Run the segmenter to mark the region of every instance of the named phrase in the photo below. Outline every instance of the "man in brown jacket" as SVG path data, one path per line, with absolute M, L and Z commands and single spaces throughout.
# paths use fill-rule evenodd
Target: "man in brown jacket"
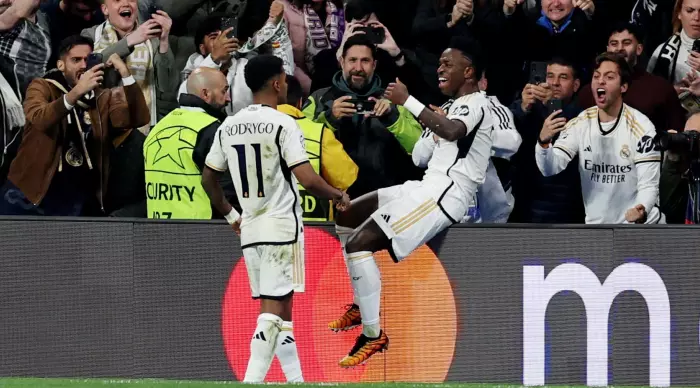
M 0 215 L 31 215 L 64 216 L 97 215 L 104 206 L 103 197 L 106 190 L 112 144 L 112 139 L 127 130 L 145 125 L 150 121 L 150 113 L 140 88 L 136 84 L 127 67 L 118 55 L 111 56 L 106 62 L 87 69 L 87 59 L 94 49 L 91 39 L 73 35 L 64 41 L 59 52 L 58 70 L 50 72 L 43 78 L 34 80 L 29 86 L 24 104 L 26 124 L 18 154 L 11 166 L 7 182 L 0 190 Z M 122 78 L 124 87 L 103 90 L 100 85 L 104 77 L 105 67 L 115 69 Z

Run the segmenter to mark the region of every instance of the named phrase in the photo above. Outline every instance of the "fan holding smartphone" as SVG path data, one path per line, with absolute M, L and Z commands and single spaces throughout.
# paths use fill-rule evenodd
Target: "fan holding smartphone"
M 376 47 L 376 48 L 385 52 L 394 60 L 398 66 L 402 66 L 405 62 L 403 51 L 399 47 L 387 27 L 383 24 L 379 20 L 371 7 L 359 9 L 361 8 L 348 7 L 345 14 L 352 19 L 346 26 L 345 32 L 343 36 L 343 41 L 339 47 L 336 56 L 340 60 L 342 53 L 342 49 L 346 41 L 351 37 L 360 34 L 365 35 Z

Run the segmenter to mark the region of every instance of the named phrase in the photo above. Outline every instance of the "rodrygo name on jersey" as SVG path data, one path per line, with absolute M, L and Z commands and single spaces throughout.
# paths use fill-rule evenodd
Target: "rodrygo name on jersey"
M 297 241 L 302 230 L 302 215 L 296 177 L 290 172 L 293 167 L 308 162 L 303 135 L 294 119 L 270 107 L 261 105 L 251 105 L 225 120 L 218 130 L 211 150 L 206 159 L 207 166 L 218 171 L 228 171 L 231 175 L 236 191 L 237 196 L 242 208 L 241 239 L 244 248 L 259 245 L 273 245 L 290 244 Z

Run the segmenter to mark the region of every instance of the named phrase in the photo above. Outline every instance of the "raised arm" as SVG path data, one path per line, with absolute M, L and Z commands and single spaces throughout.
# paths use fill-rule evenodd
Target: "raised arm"
M 409 95 L 408 91 L 405 85 L 397 78 L 395 83 L 391 83 L 387 88 L 385 92 L 385 97 L 397 105 L 402 105 L 427 127 L 440 137 L 449 141 L 455 141 L 467 135 L 468 129 L 463 122 L 456 120 L 451 120 L 427 108 L 415 98 Z
M 574 124 L 579 120 L 575 119 L 566 124 L 566 119 L 555 117 L 562 111 L 559 110 L 554 112 L 546 119 L 539 137 L 535 152 L 536 162 L 541 172 L 544 176 L 550 176 L 555 175 L 564 170 L 577 154 L 578 150 L 578 135 L 575 129 Z M 555 145 L 550 144 L 558 132 L 562 132 Z
M 40 0 L 16 0 L 11 3 L 5 0 L 0 0 L 0 32 L 9 30 L 15 27 L 20 20 L 27 18 L 35 14 L 40 4 Z

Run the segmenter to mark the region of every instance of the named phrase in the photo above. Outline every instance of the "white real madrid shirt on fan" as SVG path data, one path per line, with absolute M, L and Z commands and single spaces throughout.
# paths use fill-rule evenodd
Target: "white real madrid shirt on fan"
M 579 155 L 579 169 L 586 215 L 586 224 L 616 224 L 625 223 L 625 212 L 639 204 L 643 204 L 648 215 L 647 223 L 662 223 L 663 217 L 657 206 L 659 193 L 660 165 L 661 158 L 659 149 L 655 146 L 653 140 L 657 132 L 650 120 L 637 110 L 624 104 L 616 122 L 600 123 L 597 107 L 589 108 L 568 123 L 554 144 L 544 149 L 540 144 L 536 144 L 536 162 L 543 175 L 550 176 L 561 172 L 575 156 Z
M 299 199 L 297 179 L 291 172 L 292 168 L 308 161 L 303 134 L 293 118 L 268 106 L 260 105 L 251 105 L 225 120 L 218 130 L 206 162 L 207 166 L 218 171 L 229 170 L 234 184 L 239 202 L 242 208 L 241 241 L 243 248 L 258 245 L 272 245 L 293 244 L 298 240 L 302 231 L 302 211 Z

